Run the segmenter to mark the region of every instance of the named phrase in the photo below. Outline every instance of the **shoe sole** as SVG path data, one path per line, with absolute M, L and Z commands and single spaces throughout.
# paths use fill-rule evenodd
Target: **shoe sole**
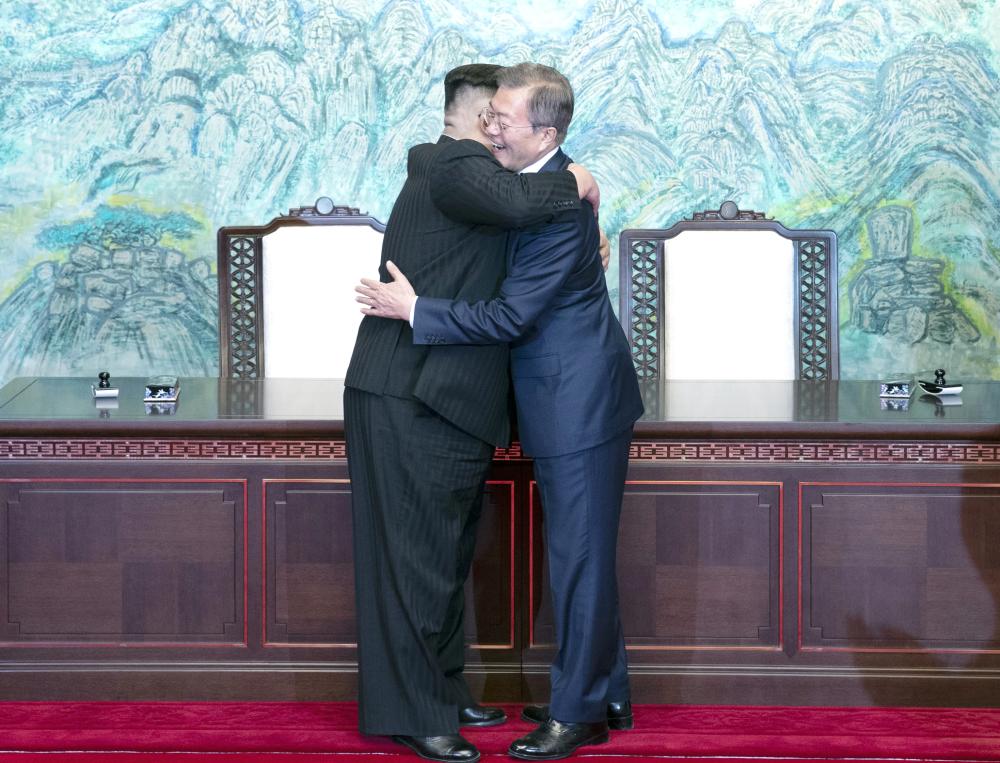
M 552 755 L 534 755 L 520 754 L 512 750 L 508 750 L 508 756 L 522 760 L 552 760 L 563 759 L 572 756 L 580 747 L 603 744 L 609 742 L 609 736 L 606 732 L 576 745 L 573 749 L 563 753 Z
M 428 760 L 437 761 L 440 763 L 456 763 L 455 759 L 436 757 L 423 754 L 416 746 L 405 740 L 396 736 L 392 736 L 392 741 L 407 747 L 421 758 Z M 481 754 L 478 750 L 475 757 L 462 759 L 461 763 L 476 763 L 481 759 Z
M 634 716 L 631 715 L 627 716 L 622 716 L 608 719 L 608 725 L 610 730 L 632 730 L 634 727 Z M 530 716 L 522 711 L 520 718 L 527 722 L 539 724 L 545 722 L 548 718 L 539 720 Z

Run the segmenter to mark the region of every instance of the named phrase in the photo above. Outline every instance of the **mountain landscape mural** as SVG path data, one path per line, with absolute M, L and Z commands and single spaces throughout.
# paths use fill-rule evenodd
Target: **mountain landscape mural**
M 602 223 L 613 242 L 624 227 L 663 227 L 729 199 L 795 227 L 831 228 L 840 236 L 841 376 L 858 379 L 945 366 L 953 378 L 1000 378 L 1000 10 L 994 0 L 776 0 L 722 3 L 710 14 L 699 1 L 599 0 L 564 7 L 563 23 L 539 22 L 540 11 L 474 9 L 448 0 L 393 0 L 380 4 L 311 0 L 12 1 L 0 14 L 0 382 L 18 375 L 92 374 L 110 364 L 118 374 L 214 375 L 218 370 L 215 232 L 222 225 L 259 224 L 325 194 L 385 221 L 404 178 L 406 149 L 440 134 L 443 74 L 461 62 L 538 60 L 563 70 L 575 87 L 578 110 L 565 148 L 591 169 L 602 185 Z

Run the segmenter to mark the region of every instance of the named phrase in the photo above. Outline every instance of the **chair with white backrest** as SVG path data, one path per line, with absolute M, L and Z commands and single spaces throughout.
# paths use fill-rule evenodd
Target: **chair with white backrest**
M 353 208 L 334 205 L 330 199 L 322 196 L 313 207 L 296 208 L 262 226 L 221 227 L 217 238 L 220 312 L 220 375 L 224 378 L 344 378 L 362 316 L 353 289 L 362 277 L 377 277 L 385 224 Z
M 813 380 L 838 379 L 837 236 L 832 230 L 792 230 L 758 212 L 741 210 L 729 200 L 717 210 L 701 212 L 666 229 L 625 229 L 620 236 L 620 319 L 629 340 L 639 379 L 648 389 L 661 380 Z M 694 385 L 675 385 L 696 395 Z

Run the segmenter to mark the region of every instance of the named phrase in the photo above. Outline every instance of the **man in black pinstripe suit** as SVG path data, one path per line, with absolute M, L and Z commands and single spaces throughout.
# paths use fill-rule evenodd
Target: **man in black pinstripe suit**
M 504 721 L 503 711 L 476 706 L 464 679 L 463 585 L 471 565 L 484 482 L 494 447 L 507 442 L 508 354 L 506 346 L 414 346 L 408 323 L 368 316 L 362 322 L 345 382 L 345 425 L 353 494 L 354 543 L 359 654 L 359 725 L 362 733 L 390 735 L 428 759 L 472 763 L 480 753 L 458 734 L 459 725 L 490 725 Z M 408 274 L 421 295 L 473 301 L 494 297 L 505 274 L 507 230 L 548 221 L 580 207 L 577 174 L 584 190 L 596 190 L 584 169 L 519 176 L 504 169 L 484 146 L 465 137 L 482 139 L 477 116 L 494 92 L 496 67 L 475 64 L 452 70 L 446 78 L 445 133 L 436 144 L 421 144 L 409 150 L 407 179 L 390 214 L 383 242 L 380 278 L 389 281 L 385 263 L 391 260 Z

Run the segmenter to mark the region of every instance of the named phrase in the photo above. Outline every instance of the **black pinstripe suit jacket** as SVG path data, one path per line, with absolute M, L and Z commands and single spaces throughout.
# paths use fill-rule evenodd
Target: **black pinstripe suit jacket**
M 549 221 L 561 213 L 579 209 L 576 181 L 569 171 L 519 175 L 506 171 L 486 148 L 471 140 L 456 141 L 443 136 L 436 144 L 421 144 L 409 150 L 408 176 L 390 215 L 383 241 L 380 278 L 388 282 L 385 260 L 392 260 L 410 280 L 418 295 L 471 301 L 494 297 L 505 274 L 507 230 Z M 509 441 L 507 345 L 479 346 L 417 346 L 412 344 L 412 331 L 407 322 L 366 316 L 362 321 L 345 381 L 346 385 L 371 393 L 416 398 L 463 430 L 493 445 Z

